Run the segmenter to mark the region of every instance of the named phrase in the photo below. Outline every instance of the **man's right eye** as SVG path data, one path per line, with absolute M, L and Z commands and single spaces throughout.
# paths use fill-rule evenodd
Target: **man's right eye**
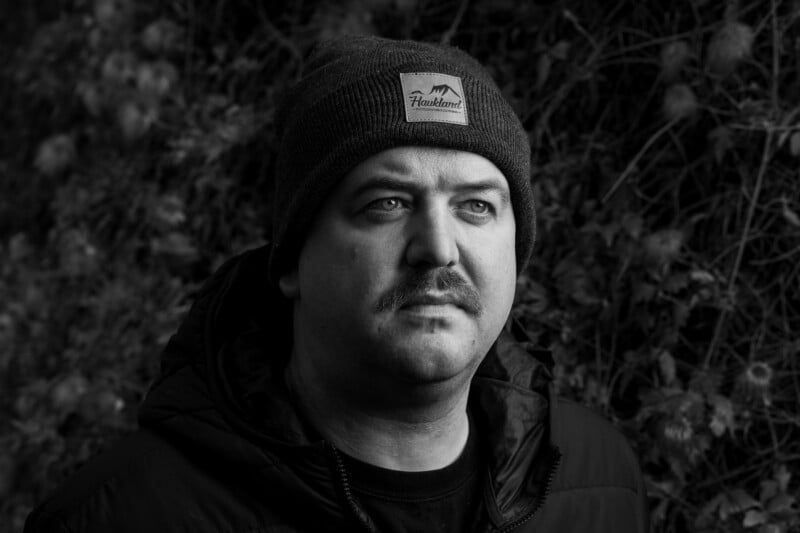
M 371 202 L 367 205 L 367 210 L 381 211 L 388 212 L 397 210 L 404 207 L 404 203 L 401 199 L 394 197 L 390 197 L 386 198 L 382 198 Z

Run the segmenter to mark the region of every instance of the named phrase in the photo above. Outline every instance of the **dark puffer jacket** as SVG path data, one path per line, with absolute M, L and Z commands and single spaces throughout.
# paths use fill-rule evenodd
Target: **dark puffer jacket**
M 266 283 L 266 247 L 232 259 L 205 285 L 185 322 L 167 346 L 162 358 L 162 373 L 140 409 L 140 430 L 86 465 L 28 518 L 25 532 L 215 532 L 366 531 L 364 513 L 348 495 L 346 476 L 339 470 L 332 447 L 307 428 L 295 410 L 281 377 L 290 344 L 289 304 Z M 637 462 L 625 439 L 610 424 L 587 409 L 550 396 L 550 356 L 532 349 L 521 331 L 511 322 L 485 359 L 473 381 L 469 407 L 485 450 L 488 475 L 483 497 L 493 531 L 644 533 L 647 529 L 646 496 Z

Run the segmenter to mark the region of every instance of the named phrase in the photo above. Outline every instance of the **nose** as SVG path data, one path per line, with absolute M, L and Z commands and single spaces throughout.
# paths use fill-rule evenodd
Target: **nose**
M 446 206 L 431 206 L 427 209 L 417 212 L 412 218 L 410 229 L 411 233 L 406 252 L 406 259 L 409 265 L 416 267 L 424 266 L 435 267 L 453 266 L 459 263 L 459 250 L 455 232 L 456 228 L 449 210 Z

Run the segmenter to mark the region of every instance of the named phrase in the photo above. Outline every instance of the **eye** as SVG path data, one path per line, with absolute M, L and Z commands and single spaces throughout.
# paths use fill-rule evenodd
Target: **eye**
M 472 214 L 481 215 L 488 215 L 491 211 L 491 206 L 488 202 L 480 200 L 469 200 L 465 202 L 466 209 Z
M 406 199 L 394 196 L 396 197 L 383 197 L 377 198 L 368 202 L 360 209 L 360 213 L 368 219 L 378 222 L 395 220 L 405 215 L 411 207 L 410 201 Z
M 387 198 L 383 198 L 370 202 L 367 207 L 369 209 L 383 211 L 394 211 L 403 207 L 403 202 L 401 199 L 394 197 L 389 197 Z

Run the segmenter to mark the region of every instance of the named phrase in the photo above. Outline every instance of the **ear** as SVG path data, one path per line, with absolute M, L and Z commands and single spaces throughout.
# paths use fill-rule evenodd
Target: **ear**
M 297 268 L 296 267 L 284 274 L 280 277 L 278 282 L 280 290 L 287 299 L 294 300 L 299 299 L 300 294 L 298 274 Z

